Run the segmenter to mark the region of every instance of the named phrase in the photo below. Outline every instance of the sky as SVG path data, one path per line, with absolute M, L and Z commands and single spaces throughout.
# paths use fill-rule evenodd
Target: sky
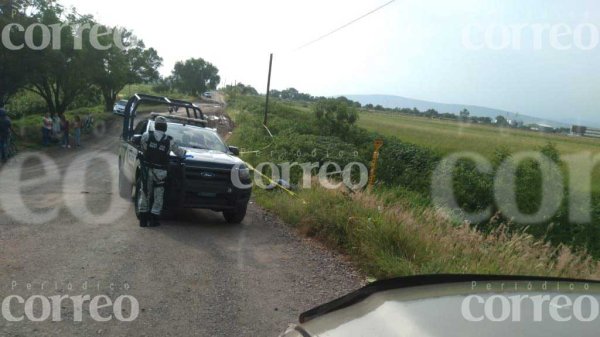
M 76 7 L 79 13 L 94 15 L 101 23 L 129 28 L 150 47 L 156 48 L 165 61 L 160 73 L 168 76 L 176 62 L 200 56 L 219 68 L 223 83 L 248 83 L 261 92 L 266 92 L 269 53 L 274 53 L 272 88 L 283 89 L 290 87 L 318 96 L 332 96 L 346 94 L 386 94 L 445 103 L 481 105 L 555 120 L 576 119 L 600 123 L 600 36 L 600 4 L 593 0 L 520 0 L 483 1 L 479 0 L 398 0 L 346 28 L 304 48 L 299 47 L 388 2 L 384 0 L 345 1 L 341 0 L 265 0 L 171 1 L 105 0 L 99 2 L 84 0 L 60 0 L 63 5 Z

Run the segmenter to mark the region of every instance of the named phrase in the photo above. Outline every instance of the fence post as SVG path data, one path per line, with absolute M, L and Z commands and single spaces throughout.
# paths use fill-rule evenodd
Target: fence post
M 375 183 L 376 179 L 376 175 L 377 165 L 379 157 L 379 151 L 383 145 L 384 144 L 383 140 L 379 139 L 377 139 L 374 143 L 375 149 L 373 153 L 373 157 L 372 159 L 370 173 L 368 185 L 368 190 L 371 191 Z

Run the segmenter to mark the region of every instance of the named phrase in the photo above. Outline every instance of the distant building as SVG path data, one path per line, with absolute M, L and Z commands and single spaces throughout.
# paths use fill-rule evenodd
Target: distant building
M 579 136 L 598 138 L 600 138 L 600 129 L 596 128 L 591 128 L 583 126 L 573 125 L 571 128 L 571 134 Z
M 507 121 L 510 127 L 516 128 L 521 127 L 522 127 L 524 123 L 521 121 L 513 119 Z
M 530 130 L 535 131 L 543 132 L 547 133 L 551 133 L 555 132 L 555 128 L 553 126 L 546 124 L 541 123 L 537 123 L 535 124 L 530 124 L 529 126 Z

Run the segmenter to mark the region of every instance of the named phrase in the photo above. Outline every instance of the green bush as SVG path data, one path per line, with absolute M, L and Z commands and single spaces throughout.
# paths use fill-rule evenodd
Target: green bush
M 23 90 L 14 96 L 9 102 L 6 107 L 9 115 L 12 119 L 19 119 L 25 116 L 36 114 L 42 114 L 47 111 L 47 106 L 45 101 L 38 95 L 32 92 Z
M 377 171 L 377 177 L 379 181 L 387 185 L 398 186 L 402 186 L 424 194 L 428 194 L 430 190 L 431 173 L 439 161 L 440 157 L 428 149 L 422 148 L 412 144 L 403 143 L 394 139 L 385 138 L 383 146 L 380 153 L 380 160 Z

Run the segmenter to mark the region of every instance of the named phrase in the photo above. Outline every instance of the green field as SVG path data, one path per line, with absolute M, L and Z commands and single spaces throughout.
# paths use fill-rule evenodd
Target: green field
M 500 147 L 506 147 L 512 152 L 528 150 L 533 150 L 550 142 L 554 143 L 558 150 L 563 154 L 575 153 L 585 151 L 590 151 L 596 153 L 600 152 L 600 139 L 567 136 L 503 128 L 443 120 L 437 120 L 421 117 L 396 114 L 372 113 L 362 113 L 359 122 L 359 126 L 389 136 L 394 136 L 404 141 L 429 147 L 444 154 L 459 151 L 473 151 L 488 157 L 492 156 L 495 150 Z

